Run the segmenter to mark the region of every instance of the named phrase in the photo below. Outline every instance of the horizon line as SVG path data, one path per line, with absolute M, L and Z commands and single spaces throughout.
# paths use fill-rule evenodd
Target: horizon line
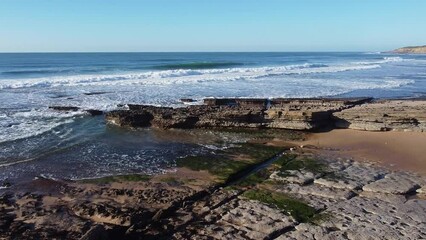
M 67 53 L 368 53 L 372 52 L 377 53 L 389 53 L 393 51 L 26 51 L 18 52 L 20 51 L 1 52 L 0 50 L 0 54 L 23 54 L 30 53 L 28 54 L 49 53 L 60 53 L 58 54 Z

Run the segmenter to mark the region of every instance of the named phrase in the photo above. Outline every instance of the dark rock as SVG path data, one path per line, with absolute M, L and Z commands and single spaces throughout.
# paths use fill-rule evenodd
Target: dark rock
M 210 106 L 222 106 L 226 105 L 228 106 L 235 105 L 237 104 L 235 99 L 225 99 L 211 98 L 208 98 L 204 99 L 204 104 Z
M 189 98 L 181 98 L 180 101 L 184 103 L 189 103 L 196 102 L 196 100 Z
M 12 221 L 8 229 L 8 231 L 17 237 L 18 236 L 22 236 L 25 232 L 32 231 L 34 227 L 34 224 L 31 224 L 20 221 Z M 14 237 L 13 239 L 15 239 Z
M 11 194 L 4 194 L 0 196 L 0 204 L 2 204 L 8 206 L 12 205 L 13 203 L 12 199 L 13 195 Z
M 5 181 L 1 183 L 0 182 L 0 187 L 3 188 L 8 188 L 13 184 L 9 183 L 11 182 Z
M 100 203 L 96 203 L 88 201 L 78 203 L 72 206 L 72 211 L 78 216 L 85 219 L 94 220 L 97 222 L 121 226 L 129 227 L 132 223 L 132 219 L 136 219 L 135 214 L 143 214 L 144 209 L 140 208 L 136 211 L 132 208 L 127 207 L 122 205 L 118 205 L 113 202 L 105 203 L 107 202 Z
M 110 122 L 121 126 L 140 127 L 152 126 L 165 129 L 172 128 L 280 128 L 287 129 L 308 130 L 334 124 L 332 114 L 334 112 L 340 111 L 371 100 L 371 98 L 326 99 L 274 99 L 270 101 L 266 99 L 249 99 L 227 98 L 221 99 L 213 98 L 204 100 L 205 105 L 197 105 L 180 108 L 158 107 L 153 106 L 128 104 L 129 110 L 120 110 L 111 112 L 106 114 L 106 119 Z
M 74 111 L 78 111 L 79 109 L 78 107 L 68 106 L 50 106 L 49 109 L 52 109 L 58 111 L 67 111 L 65 112 Z
M 152 218 L 153 221 L 159 221 L 162 217 L 163 219 L 163 216 L 165 212 L 165 210 L 163 209 L 161 209 L 157 211 Z
M 84 93 L 84 95 L 89 95 L 87 96 L 94 95 L 99 95 L 109 93 L 107 92 L 87 92 L 89 93 Z
M 147 127 L 151 125 L 151 121 L 153 118 L 152 114 L 146 111 L 135 111 L 129 110 L 131 111 L 123 110 L 115 110 L 117 111 L 113 111 L 106 114 L 106 120 L 111 123 L 121 126 L 134 127 Z
M 109 239 L 108 236 L 107 232 L 104 226 L 99 224 L 93 226 L 79 239 L 82 240 L 105 240 Z
M 103 115 L 103 111 L 91 109 L 87 110 L 84 110 L 92 116 L 96 116 Z
M 206 98 L 203 103 L 209 106 L 231 106 L 250 107 L 259 107 L 263 108 L 266 107 L 267 101 L 267 99 L 257 98 Z
M 6 214 L 2 212 L 0 212 L 0 232 L 6 232 L 9 228 L 11 224 L 15 218 L 15 215 L 10 214 Z

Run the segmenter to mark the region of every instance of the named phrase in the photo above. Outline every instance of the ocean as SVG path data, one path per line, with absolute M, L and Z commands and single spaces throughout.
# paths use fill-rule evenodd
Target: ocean
M 173 168 L 174 159 L 199 151 L 209 151 L 221 146 L 209 140 L 219 136 L 213 132 L 203 133 L 179 131 L 164 132 L 150 129 L 134 130 L 123 130 L 106 125 L 102 116 L 92 117 L 81 111 L 67 113 L 51 110 L 48 106 L 75 106 L 82 109 L 113 110 L 120 104 L 130 103 L 182 107 L 181 98 L 190 98 L 200 101 L 206 97 L 346 97 L 369 96 L 377 98 L 401 98 L 426 97 L 426 55 L 398 55 L 387 53 L 368 52 L 364 53 L 0 53 L 0 180 L 30 179 L 37 176 L 74 179 L 129 173 L 159 173 Z M 231 142 L 239 140 L 226 136 Z

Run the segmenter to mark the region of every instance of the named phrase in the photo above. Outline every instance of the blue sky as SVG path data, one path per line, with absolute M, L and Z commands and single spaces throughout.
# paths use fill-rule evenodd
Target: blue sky
M 128 51 L 382 51 L 408 45 L 426 45 L 426 1 L 422 0 L 233 0 L 0 0 L 0 52 L 17 52 Z

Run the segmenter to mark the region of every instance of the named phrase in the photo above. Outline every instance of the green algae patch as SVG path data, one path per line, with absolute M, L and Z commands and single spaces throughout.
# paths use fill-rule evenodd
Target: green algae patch
M 305 132 L 292 130 L 280 129 L 262 129 L 254 128 L 256 129 L 250 128 L 227 128 L 229 129 L 224 129 L 216 130 L 216 131 L 229 133 L 233 133 L 242 135 L 247 136 L 254 139 L 277 139 L 291 141 L 305 140 L 307 134 Z
M 150 180 L 151 176 L 139 174 L 130 174 L 128 175 L 120 175 L 104 177 L 91 179 L 86 179 L 80 180 L 78 181 L 82 183 L 101 184 L 106 184 L 116 182 L 145 182 Z
M 315 174 L 324 174 L 328 173 L 328 169 L 327 166 L 316 159 L 309 157 L 304 156 L 288 155 L 284 155 L 277 160 L 277 164 L 279 164 L 280 170 L 279 176 L 287 176 L 289 173 L 286 171 L 298 170 L 302 170 L 314 173 Z
M 166 183 L 172 185 L 181 185 L 189 183 L 194 180 L 186 179 L 181 179 L 173 177 L 163 177 L 158 180 L 161 182 Z
M 236 186 L 241 187 L 246 187 L 255 186 L 258 184 L 262 183 L 268 179 L 269 179 L 270 173 L 267 169 L 263 169 L 250 175 L 245 178 L 237 183 L 236 182 Z
M 297 158 L 298 155 L 297 154 L 287 153 L 279 157 L 273 164 L 275 166 L 279 168 L 280 168 L 284 165 L 285 165 L 291 161 Z
M 173 177 L 165 177 L 160 179 L 161 182 L 170 183 L 179 183 L 181 182 L 177 179 Z
M 241 161 L 237 161 L 223 157 L 217 156 L 188 156 L 188 157 L 177 159 L 177 167 L 185 167 L 190 169 L 194 171 L 207 171 L 212 174 L 219 177 L 222 180 L 226 180 L 230 176 L 235 173 L 245 168 L 249 164 Z
M 245 143 L 238 147 L 236 147 L 230 148 L 225 150 L 224 153 L 231 157 L 239 155 L 247 156 L 248 159 L 254 162 L 258 162 L 266 160 L 271 158 L 282 152 L 285 148 L 262 144 L 250 143 Z
M 327 172 L 322 178 L 332 181 L 338 182 L 339 181 L 345 181 L 349 180 L 349 178 L 347 174 L 340 172 Z
M 248 191 L 244 192 L 242 196 L 252 200 L 256 200 L 261 202 L 275 207 L 281 210 L 287 214 L 292 216 L 296 221 L 301 222 L 308 222 L 315 215 L 316 211 L 315 209 L 302 201 L 291 197 L 285 194 L 269 192 L 269 191 L 253 189 Z
M 311 217 L 308 221 L 308 223 L 316 225 L 320 225 L 322 223 L 326 221 L 328 221 L 332 219 L 332 217 L 331 213 L 327 212 L 323 212 L 321 213 L 315 214 L 315 215 Z
M 185 167 L 194 171 L 207 171 L 211 174 L 218 177 L 220 181 L 224 182 L 230 179 L 230 177 L 242 172 L 279 154 L 284 149 L 279 147 L 271 146 L 261 144 L 245 143 L 240 146 L 230 148 L 225 150 L 219 151 L 215 154 L 196 156 L 189 156 L 182 158 L 176 160 L 177 167 Z

